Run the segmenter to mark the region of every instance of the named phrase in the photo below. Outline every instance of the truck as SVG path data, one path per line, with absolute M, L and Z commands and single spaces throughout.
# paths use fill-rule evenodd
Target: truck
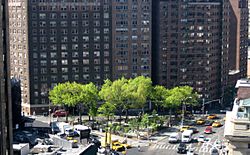
M 70 125 L 69 124 L 69 123 L 62 122 L 58 122 L 57 126 L 59 127 L 60 133 L 59 131 L 58 135 L 62 135 L 65 134 L 67 136 L 74 136 L 75 134 L 75 132 L 72 126 Z
M 191 130 L 186 130 L 182 133 L 182 137 L 181 141 L 185 143 L 191 142 L 192 138 L 193 131 Z

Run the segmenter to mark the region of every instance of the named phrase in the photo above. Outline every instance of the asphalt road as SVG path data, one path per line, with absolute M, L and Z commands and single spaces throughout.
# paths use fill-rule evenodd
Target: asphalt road
M 213 132 L 215 133 L 209 134 L 204 134 L 204 129 L 205 131 L 206 126 L 202 125 L 198 126 L 199 125 L 195 126 L 198 130 L 199 132 L 193 135 L 193 138 L 198 137 L 200 136 L 198 135 L 203 135 L 207 138 L 211 138 L 210 142 L 202 143 L 188 143 L 187 146 L 194 148 L 194 153 L 198 155 L 210 155 L 210 149 L 214 146 L 212 146 L 214 142 L 218 139 L 222 141 L 223 143 L 224 139 L 223 137 L 224 131 L 224 121 L 220 120 L 222 122 L 223 126 L 218 128 L 213 128 Z M 148 155 L 177 155 L 177 149 L 179 144 L 172 144 L 168 143 L 168 137 L 165 138 L 155 144 L 152 145 L 147 148 L 142 148 L 143 151 L 142 152 L 138 152 L 137 148 L 134 148 L 130 150 L 128 150 L 127 155 L 141 155 L 139 154 Z
M 137 148 L 132 148 L 127 150 L 127 154 L 125 155 L 177 155 L 177 149 L 179 144 L 172 144 L 168 143 L 168 137 L 166 133 L 160 133 L 163 135 L 158 135 L 158 137 L 164 137 L 159 140 L 155 140 L 158 142 L 155 142 L 148 147 L 141 147 L 141 152 L 139 152 Z M 192 149 L 193 147 L 194 149 L 195 154 L 200 155 L 209 155 L 210 153 L 210 149 L 211 149 L 214 142 L 217 139 L 224 141 L 223 134 L 224 136 L 224 121 L 222 121 L 222 118 L 225 116 L 221 115 L 219 120 L 222 122 L 223 126 L 218 128 L 213 128 L 214 133 L 210 134 L 204 134 L 204 129 L 205 131 L 206 126 L 202 125 L 198 126 L 199 125 L 195 126 L 198 130 L 199 132 L 193 135 L 193 138 L 198 137 L 200 136 L 198 135 L 203 135 L 207 138 L 211 138 L 210 142 L 206 143 L 193 143 L 187 144 L 188 146 L 192 145 Z M 46 122 L 50 121 L 48 117 L 42 117 L 44 116 L 36 118 L 40 120 L 41 121 Z M 55 121 L 57 119 L 53 117 L 51 121 Z M 59 118 L 62 119 L 64 118 Z

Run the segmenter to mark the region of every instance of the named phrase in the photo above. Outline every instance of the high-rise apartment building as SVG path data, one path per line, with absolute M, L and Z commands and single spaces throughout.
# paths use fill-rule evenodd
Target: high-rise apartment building
M 235 98 L 232 111 L 228 111 L 226 114 L 225 128 L 224 132 L 224 136 L 227 141 L 226 145 L 228 149 L 228 155 L 246 155 L 250 154 L 250 149 L 249 151 L 250 143 L 250 128 L 249 130 L 250 122 L 250 107 L 249 109 L 250 103 L 250 84 L 249 79 L 241 79 L 237 81 L 235 88 L 238 89 L 236 98 Z
M 112 0 L 112 40 L 113 74 L 113 78 L 116 79 L 123 76 L 128 78 L 137 76 L 142 75 L 147 76 L 151 76 L 151 32 L 152 28 L 151 24 L 152 16 L 151 18 L 152 6 L 152 0 Z
M 172 87 L 180 85 L 189 85 L 195 88 L 200 95 L 200 97 L 206 100 L 222 99 L 228 86 L 229 72 L 233 70 L 241 77 L 246 76 L 246 54 L 247 50 L 246 46 L 247 40 L 246 36 L 247 32 L 246 20 L 248 17 L 246 13 L 247 9 L 243 6 L 244 1 L 235 1 L 227 0 L 223 1 L 219 0 L 185 0 L 179 1 L 160 0 L 155 1 L 153 13 L 153 24 L 155 24 L 153 30 L 153 68 L 157 68 L 153 72 L 153 78 L 156 84 L 164 85 L 168 87 Z
M 13 131 L 12 126 L 12 114 L 11 95 L 11 89 L 10 76 L 9 78 L 10 72 L 9 66 L 10 64 L 9 59 L 10 53 L 9 55 L 8 28 L 8 19 L 7 8 L 8 6 L 6 1 L 4 0 L 0 0 L 0 6 L 1 4 L 0 13 L 0 29 L 2 33 L 1 32 L 0 43 L 0 154 L 3 155 L 13 155 L 12 144 L 13 139 L 12 134 Z
M 112 47 L 112 31 L 111 0 L 96 0 L 92 1 L 86 0 L 32 0 L 18 0 L 20 1 L 11 0 L 9 3 L 10 25 L 10 35 L 11 67 L 11 76 L 21 79 L 22 99 L 22 111 L 26 114 L 33 114 L 34 110 L 37 113 L 48 112 L 48 91 L 59 82 L 76 81 L 82 83 L 86 83 L 91 81 L 98 85 L 102 83 L 104 79 L 111 78 L 112 66 L 111 67 L 112 55 L 111 49 Z
M 57 83 L 69 81 L 76 81 L 82 83 L 86 83 L 91 81 L 100 86 L 105 78 L 116 79 L 123 76 L 128 78 L 137 76 L 138 75 L 151 76 L 151 12 L 152 8 L 151 4 L 151 0 L 41 0 L 10 0 L 9 6 L 10 22 L 10 49 L 12 57 L 11 60 L 11 76 L 21 79 L 22 99 L 22 111 L 26 114 L 48 112 L 48 91 L 54 87 Z

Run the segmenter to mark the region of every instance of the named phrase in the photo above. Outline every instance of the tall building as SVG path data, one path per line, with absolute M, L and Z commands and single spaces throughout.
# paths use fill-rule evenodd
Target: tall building
M 248 14 L 249 12 L 248 17 L 248 61 L 247 64 L 248 62 L 247 73 L 247 77 L 250 77 L 250 27 L 249 29 L 250 25 L 250 0 L 248 0 L 248 10 L 249 10 Z
M 235 99 L 232 111 L 228 111 L 226 114 L 226 118 L 224 134 L 225 138 L 228 142 L 227 144 L 228 152 L 229 150 L 228 155 L 246 155 L 250 154 L 250 149 L 249 151 L 250 145 L 250 128 L 249 130 L 250 122 L 250 107 L 249 109 L 250 103 L 250 84 L 249 79 L 242 79 L 237 81 L 236 88 L 238 89 L 236 98 Z
M 48 112 L 48 91 L 54 87 L 57 83 L 69 81 L 76 81 L 82 83 L 86 83 L 91 81 L 98 85 L 102 83 L 104 79 L 111 78 L 112 65 L 111 67 L 112 56 L 111 47 L 112 32 L 111 28 L 112 24 L 111 19 L 111 0 L 97 0 L 93 1 L 83 0 L 79 1 L 65 0 L 39 1 L 41 0 L 20 0 L 19 2 L 11 1 L 9 5 L 10 21 L 10 50 L 13 57 L 11 59 L 11 76 L 21 79 L 22 99 L 22 111 L 26 114 Z
M 22 111 L 26 114 L 30 115 L 36 113 L 48 112 L 48 91 L 58 83 L 69 81 L 76 81 L 82 83 L 86 83 L 91 81 L 98 85 L 102 84 L 103 80 L 108 79 L 116 79 L 123 76 L 128 78 L 140 75 L 151 76 L 151 0 L 48 0 L 19 0 L 18 2 L 14 1 L 9 1 L 10 27 L 10 37 L 11 65 L 11 76 L 21 80 L 22 100 Z
M 8 39 L 8 15 L 7 11 L 8 5 L 6 1 L 5 0 L 1 0 L 0 2 L 1 6 L 0 11 L 0 29 L 2 33 L 0 34 L 2 34 L 0 38 L 0 154 L 3 155 L 11 155 L 13 154 L 12 143 L 13 139 L 12 134 L 13 130 L 12 129 L 12 115 L 11 94 L 10 72 L 9 66 L 10 64 L 9 44 Z
M 112 46 L 113 74 L 113 78 L 116 79 L 123 76 L 128 78 L 142 75 L 147 76 L 151 76 L 151 41 L 152 19 L 151 15 L 152 9 L 152 0 L 113 0 L 112 3 Z
M 153 13 L 153 23 L 155 24 L 153 27 L 153 68 L 157 68 L 153 72 L 153 79 L 156 84 L 164 85 L 170 88 L 179 85 L 189 85 L 195 88 L 200 95 L 200 98 L 207 100 L 221 99 L 224 95 L 228 84 L 230 70 L 237 70 L 241 77 L 246 76 L 246 37 L 247 27 L 245 24 L 247 18 L 246 10 L 243 5 L 244 1 L 235 1 L 227 0 L 223 1 L 219 0 L 185 0 L 179 1 L 160 0 L 155 1 Z

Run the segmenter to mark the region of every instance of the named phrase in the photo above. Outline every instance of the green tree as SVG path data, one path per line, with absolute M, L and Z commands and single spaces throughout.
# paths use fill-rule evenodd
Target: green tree
M 169 90 L 163 86 L 158 85 L 153 88 L 153 89 L 150 97 L 153 102 L 155 105 L 157 109 L 157 111 L 159 107 L 162 106 L 163 106 L 163 104 L 166 98 L 167 95 L 168 97 L 169 91 Z
M 105 133 L 105 146 L 107 143 L 107 133 L 109 122 L 112 116 L 114 116 L 114 113 L 116 108 L 114 104 L 107 102 L 105 102 L 105 103 L 101 105 L 98 109 L 98 112 L 100 116 L 102 116 L 106 117 L 107 121 L 107 123 Z
M 142 76 L 139 76 L 133 79 L 130 79 L 128 83 L 128 89 L 130 93 L 129 95 L 131 100 L 132 100 L 132 105 L 130 105 L 134 108 L 138 108 L 142 109 L 142 112 L 145 105 L 148 98 L 149 100 L 150 94 L 152 91 L 152 82 L 150 78 Z
M 192 87 L 188 86 L 182 86 L 178 87 L 175 87 L 169 90 L 169 92 L 165 97 L 165 99 L 163 103 L 163 106 L 169 108 L 170 110 L 170 119 L 171 119 L 172 111 L 172 109 L 176 109 L 176 108 L 181 106 L 182 104 L 187 105 L 187 104 L 192 105 L 196 105 L 198 102 L 198 94 L 195 92 L 194 91 Z M 171 124 L 171 120 L 170 121 Z
M 61 105 L 65 107 L 66 107 L 66 111 L 67 109 L 67 107 L 73 107 L 77 105 L 77 104 L 81 102 L 81 95 L 82 93 L 81 84 L 75 83 L 77 82 L 69 83 L 71 82 L 68 82 L 64 83 L 60 83 L 52 89 L 49 93 L 49 98 L 55 106 L 56 105 Z M 66 123 L 68 120 L 68 116 L 66 116 Z
M 105 80 L 103 85 L 99 93 L 101 99 L 105 101 L 113 104 L 119 112 L 120 118 L 120 125 L 121 123 L 121 116 L 122 112 L 126 107 L 126 92 L 127 84 L 128 80 L 124 78 L 120 78 L 122 79 L 118 79 L 112 82 L 109 80 Z
M 89 117 L 89 121 L 91 116 L 93 117 L 96 116 L 97 112 L 97 102 L 99 99 L 98 93 L 98 89 L 92 82 L 84 85 L 81 85 L 81 93 L 79 97 L 80 98 L 80 102 L 77 103 L 79 104 L 83 104 L 83 106 L 87 107 L 89 109 L 88 113 Z M 82 121 L 81 117 L 82 109 L 82 108 L 79 108 L 80 120 L 81 123 Z M 82 107 L 81 105 L 80 107 Z

